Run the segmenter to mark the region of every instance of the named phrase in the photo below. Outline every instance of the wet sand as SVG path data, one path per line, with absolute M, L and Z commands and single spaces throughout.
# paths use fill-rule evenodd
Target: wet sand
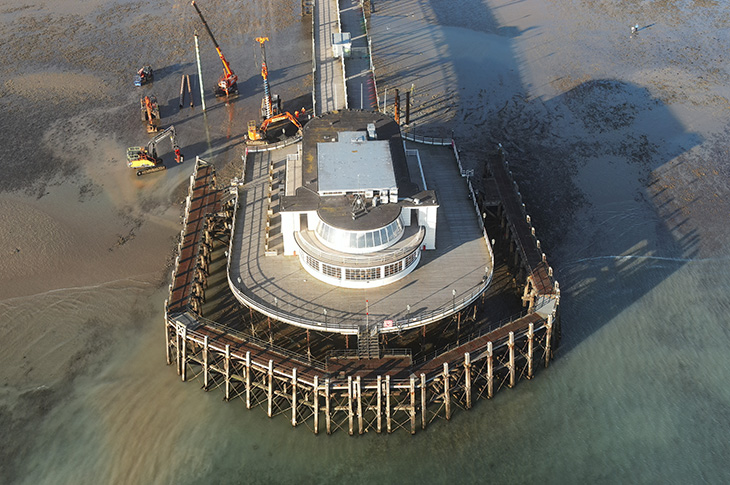
M 210 41 L 200 31 L 208 114 L 202 117 L 196 88 L 196 108 L 177 109 L 180 73 L 195 75 L 192 30 L 201 26 L 188 0 L 145 2 L 96 0 L 89 2 L 0 2 L 0 104 L 3 141 L 0 145 L 0 349 L 0 474 L 4 482 L 35 483 L 343 482 L 444 480 L 559 481 L 724 481 L 728 396 L 722 383 L 730 368 L 725 327 L 730 281 L 724 269 L 728 261 L 728 75 L 724 62 L 730 9 L 714 2 L 666 1 L 620 7 L 609 1 L 379 0 L 370 20 L 381 103 L 384 89 L 414 90 L 413 126 L 419 134 L 456 135 L 464 162 L 480 170 L 481 152 L 502 142 L 564 293 L 563 343 L 557 363 L 534 380 L 416 436 L 314 437 L 305 429 L 291 430 L 286 419 L 268 420 L 260 410 L 247 411 L 241 402 L 222 403 L 220 392 L 203 393 L 164 365 L 162 311 L 186 184 L 196 154 L 235 174 L 247 120 L 255 118 L 261 93 L 256 35 L 268 35 L 267 53 L 272 84 L 285 100 L 309 95 L 311 57 L 308 25 L 300 23 L 298 2 L 208 0 L 199 4 L 239 79 L 240 97 L 228 106 L 212 98 L 210 88 L 222 71 Z M 141 93 L 157 94 L 165 126 L 175 123 L 186 162 L 175 167 L 166 141 L 160 149 L 170 170 L 138 179 L 125 165 L 125 148 L 148 141 L 137 110 Z M 133 88 L 133 71 L 149 62 L 157 70 L 153 86 Z M 630 39 L 630 25 L 644 27 Z

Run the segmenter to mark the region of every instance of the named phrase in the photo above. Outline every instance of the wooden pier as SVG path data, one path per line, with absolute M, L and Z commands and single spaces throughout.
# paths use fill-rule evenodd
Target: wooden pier
M 308 352 L 293 351 L 204 317 L 202 312 L 214 248 L 221 252 L 229 244 L 237 204 L 237 187 L 217 188 L 213 167 L 202 161 L 197 162 L 190 183 L 183 230 L 168 300 L 165 304 L 166 356 L 168 364 L 174 363 L 182 381 L 199 380 L 206 391 L 221 388 L 226 401 L 242 399 L 247 409 L 261 407 L 269 417 L 285 414 L 294 426 L 304 426 L 316 433 L 345 430 L 352 436 L 368 432 L 387 433 L 400 429 L 414 434 L 440 418 L 448 420 L 457 412 L 470 409 L 480 400 L 493 398 L 501 389 L 515 387 L 520 380 L 532 378 L 540 369 L 548 366 L 559 341 L 559 288 L 552 275 L 503 154 L 499 150 L 489 162 L 484 187 L 496 187 L 499 193 L 476 196 L 469 182 L 478 211 L 497 209 L 502 230 L 498 237 L 502 244 L 508 245 L 513 270 L 521 285 L 526 314 L 415 360 L 409 355 L 384 354 L 376 359 L 345 358 L 317 360 Z M 454 141 L 449 140 L 458 158 Z

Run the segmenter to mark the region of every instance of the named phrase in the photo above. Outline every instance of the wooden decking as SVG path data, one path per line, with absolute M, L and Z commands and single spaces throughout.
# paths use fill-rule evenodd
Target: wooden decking
M 505 215 L 508 221 L 516 243 L 523 257 L 523 262 L 527 267 L 537 294 L 554 294 L 554 287 L 552 279 L 549 273 L 549 267 L 544 259 L 542 251 L 537 247 L 536 242 L 532 234 L 532 225 L 527 221 L 523 205 L 515 183 L 505 161 L 503 153 L 501 149 L 490 165 L 491 170 Z
M 178 259 L 171 288 L 167 309 L 169 314 L 173 314 L 183 312 L 189 304 L 199 249 L 200 238 L 204 223 L 206 214 L 217 212 L 220 208 L 220 193 L 214 186 L 214 168 L 206 163 L 198 163 L 192 181 L 189 196 L 189 207 L 186 214 L 186 222 L 182 234 L 182 239 L 179 249 Z

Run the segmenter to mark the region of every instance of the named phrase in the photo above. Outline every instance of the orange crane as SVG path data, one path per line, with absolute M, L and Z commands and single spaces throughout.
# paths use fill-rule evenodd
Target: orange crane
M 147 133 L 153 133 L 158 132 L 160 124 L 160 117 L 159 106 L 155 95 L 150 95 L 149 96 L 145 96 L 140 100 L 141 108 L 141 116 L 142 120 L 146 125 Z
M 256 122 L 253 120 L 248 123 L 248 136 L 250 141 L 258 141 L 264 139 L 267 129 L 273 124 L 278 124 L 279 122 L 288 121 L 295 125 L 298 129 L 302 128 L 300 123 L 289 112 L 282 112 L 281 101 L 277 95 L 272 95 L 270 90 L 264 43 L 269 40 L 268 37 L 259 37 L 255 39 L 260 44 L 262 56 L 262 64 L 261 73 L 264 85 L 264 98 L 262 99 L 261 114 L 263 121 L 260 127 L 256 127 Z
M 228 62 L 222 52 L 214 36 L 196 3 L 194 0 L 190 3 L 194 6 L 201 20 L 211 39 L 222 62 L 224 69 L 224 73 L 216 86 L 215 91 L 216 96 L 229 96 L 238 92 L 237 83 L 237 75 L 232 70 Z

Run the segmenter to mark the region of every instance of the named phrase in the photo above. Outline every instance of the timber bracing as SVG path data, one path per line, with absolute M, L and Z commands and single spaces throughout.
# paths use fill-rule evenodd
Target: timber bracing
M 210 340 L 206 335 L 169 320 L 166 325 L 168 355 L 173 356 L 183 380 L 198 380 L 206 390 L 222 388 L 226 400 L 242 399 L 247 408 L 261 407 L 269 417 L 286 415 L 294 426 L 305 426 L 317 434 L 322 430 L 322 422 L 327 424 L 325 431 L 329 434 L 341 429 L 353 435 L 370 431 L 390 433 L 400 429 L 415 433 L 419 426 L 423 429 L 438 419 L 450 419 L 454 414 L 468 409 L 480 400 L 489 399 L 504 387 L 512 387 L 548 363 L 551 358 L 549 342 L 556 334 L 549 335 L 553 322 L 552 316 L 521 326 L 494 341 L 487 341 L 472 350 L 429 370 L 413 368 L 408 375 L 329 375 L 326 371 L 295 365 L 290 361 L 275 362 L 263 350 L 244 342 L 233 346 L 225 341 Z

